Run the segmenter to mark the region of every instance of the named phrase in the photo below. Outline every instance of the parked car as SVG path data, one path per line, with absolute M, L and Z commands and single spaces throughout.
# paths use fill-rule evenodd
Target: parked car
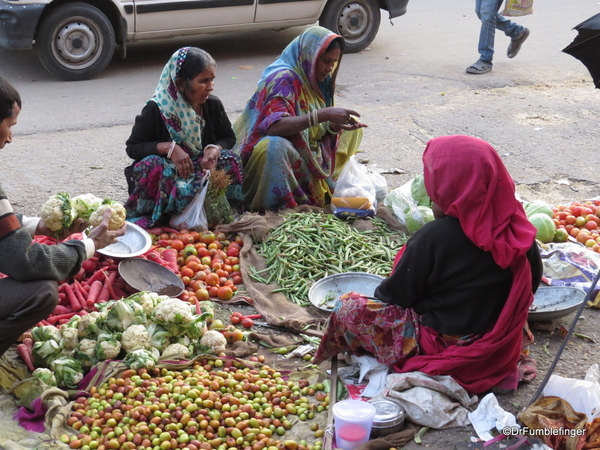
M 126 57 L 126 43 L 145 40 L 197 35 L 217 32 L 280 29 L 319 22 L 323 26 L 344 36 L 347 52 L 358 52 L 367 47 L 376 36 L 380 23 L 380 8 L 388 11 L 390 19 L 405 14 L 408 0 L 77 0 L 0 0 L 0 47 L 11 50 L 35 49 L 43 66 L 56 77 L 66 80 L 81 80 L 91 78 L 106 68 L 113 56 L 116 46 L 120 48 L 121 57 Z

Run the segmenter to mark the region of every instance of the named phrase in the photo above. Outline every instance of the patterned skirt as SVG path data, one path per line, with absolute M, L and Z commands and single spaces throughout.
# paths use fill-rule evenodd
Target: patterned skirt
M 152 155 L 145 158 L 134 165 L 132 175 L 134 183 L 134 188 L 124 206 L 127 212 L 127 220 L 144 228 L 149 228 L 160 225 L 167 225 L 171 216 L 184 210 L 202 186 L 203 170 L 200 164 L 200 158 L 191 160 L 194 166 L 194 174 L 185 179 L 178 175 L 174 163 L 170 160 L 161 156 Z M 229 150 L 222 150 L 218 161 L 217 168 L 225 171 L 231 178 L 232 182 L 227 191 L 227 197 L 232 207 L 237 208 L 241 207 L 242 199 L 242 193 L 241 188 L 244 176 L 241 162 L 238 156 Z

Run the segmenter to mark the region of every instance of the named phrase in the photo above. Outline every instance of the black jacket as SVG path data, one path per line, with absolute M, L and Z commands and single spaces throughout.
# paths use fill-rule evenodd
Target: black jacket
M 507 299 L 512 283 L 512 273 L 510 269 L 503 269 L 495 263 L 491 253 L 481 250 L 464 234 L 458 219 L 451 217 L 445 217 L 428 223 L 412 236 L 402 257 L 392 274 L 382 282 L 375 292 L 375 296 L 384 302 L 412 308 L 422 316 L 422 323 L 443 334 L 462 335 L 483 333 L 496 321 Z M 532 272 L 533 292 L 537 291 L 542 275 L 542 262 L 535 240 L 527 255 L 531 265 Z

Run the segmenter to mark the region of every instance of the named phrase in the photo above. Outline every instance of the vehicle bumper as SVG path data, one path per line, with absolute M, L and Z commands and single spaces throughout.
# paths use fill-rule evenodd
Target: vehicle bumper
M 409 0 L 385 0 L 382 2 L 386 5 L 385 9 L 389 12 L 389 18 L 391 19 L 405 14 L 407 10 L 407 5 Z
M 32 49 L 33 44 L 34 35 L 37 24 L 46 4 L 28 4 L 20 5 L 0 0 L 0 47 L 10 50 Z

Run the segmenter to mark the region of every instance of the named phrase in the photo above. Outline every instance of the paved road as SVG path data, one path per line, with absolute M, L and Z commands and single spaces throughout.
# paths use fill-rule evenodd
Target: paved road
M 382 168 L 401 168 L 407 174 L 387 177 L 392 188 L 420 171 L 420 155 L 427 140 L 434 136 L 457 133 L 476 135 L 490 141 L 504 158 L 525 197 L 538 196 L 557 202 L 598 194 L 596 149 L 599 143 L 598 110 L 600 90 L 595 90 L 583 64 L 560 51 L 577 35 L 571 28 L 600 10 L 597 0 L 577 0 L 577 6 L 556 0 L 539 3 L 534 14 L 517 20 L 533 31 L 518 57 L 511 61 L 504 55 L 509 39 L 497 33 L 497 50 L 493 72 L 481 76 L 465 74 L 464 68 L 475 61 L 479 25 L 472 0 L 412 0 L 407 14 L 390 22 L 384 18 L 379 35 L 368 50 L 344 56 L 338 82 L 337 104 L 358 110 L 370 126 L 365 135 L 362 156 Z M 126 195 L 121 169 L 129 162 L 123 148 L 135 116 L 152 94 L 164 64 L 173 51 L 186 44 L 206 48 L 218 61 L 216 94 L 222 98 L 233 121 L 238 116 L 263 70 L 302 29 L 295 28 L 287 30 L 211 35 L 191 40 L 175 40 L 129 45 L 127 59 L 114 58 L 108 69 L 95 79 L 81 82 L 60 82 L 46 73 L 32 52 L 0 52 L 0 75 L 10 79 L 23 94 L 24 108 L 15 131 L 16 141 L 3 151 L 0 177 L 11 198 L 30 212 L 49 194 L 63 188 L 75 192 L 89 190 L 121 199 Z M 572 186 L 555 183 L 567 178 Z

